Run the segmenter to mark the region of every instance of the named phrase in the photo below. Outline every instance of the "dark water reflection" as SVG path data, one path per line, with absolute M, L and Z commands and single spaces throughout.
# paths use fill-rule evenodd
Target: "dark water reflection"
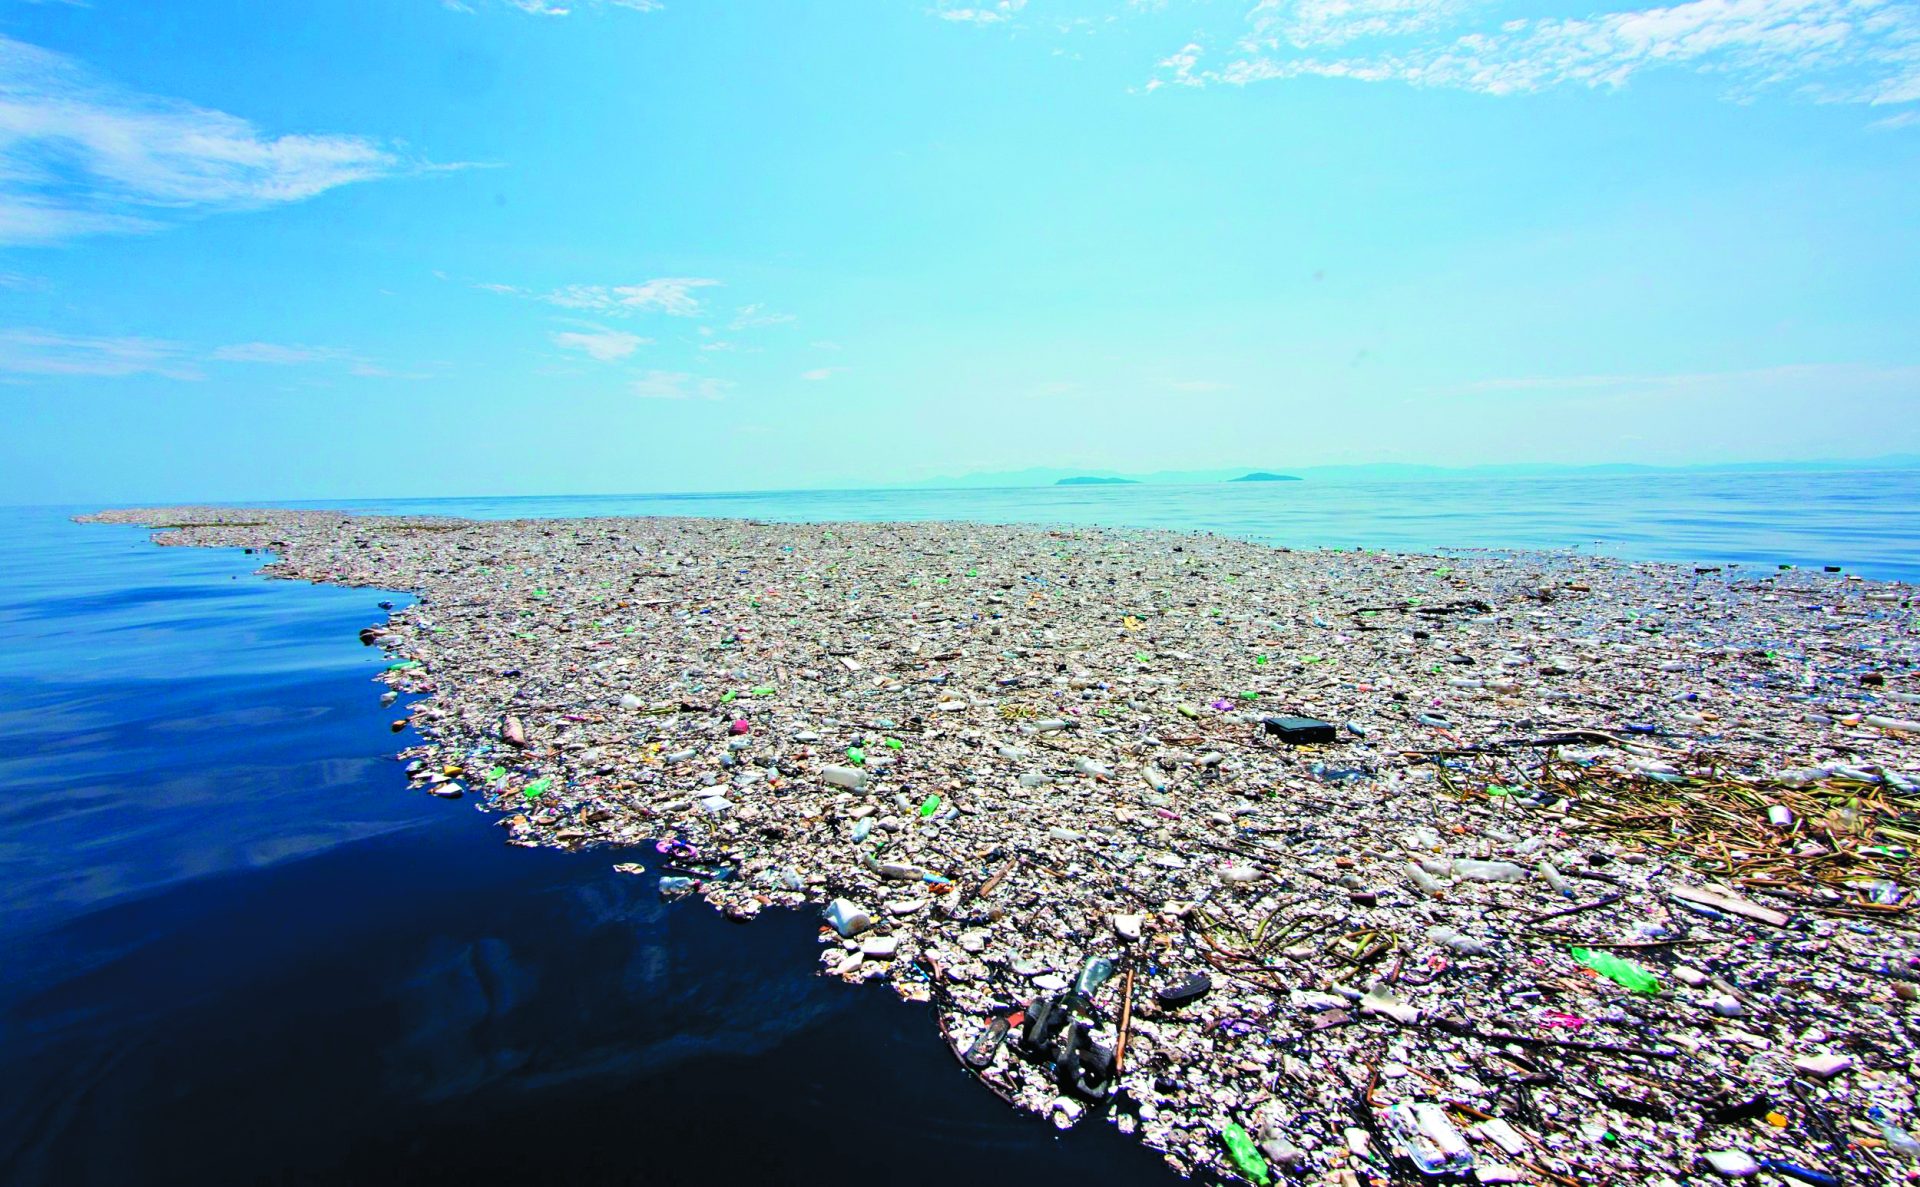
M 150 547 L 142 534 L 67 525 L 54 513 L 10 511 L 0 579 L 0 875 L 0 1180 L 10 1183 L 662 1183 L 916 1175 L 1018 1182 L 1171 1182 L 1154 1156 L 1104 1126 L 1066 1135 L 1010 1111 L 959 1073 L 925 1012 L 880 989 L 851 990 L 812 975 L 818 950 L 812 919 L 780 912 L 741 928 L 696 905 L 663 906 L 651 877 L 613 874 L 612 862 L 652 855 L 509 850 L 484 814 L 408 792 L 355 630 L 373 617 L 378 594 L 262 582 L 247 575 L 259 557 Z

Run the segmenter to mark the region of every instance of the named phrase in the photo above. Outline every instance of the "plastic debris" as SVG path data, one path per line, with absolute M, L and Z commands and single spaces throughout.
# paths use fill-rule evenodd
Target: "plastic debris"
M 944 524 L 787 524 L 685 519 L 504 521 L 184 509 L 119 518 L 188 526 L 158 536 L 165 543 L 273 548 L 272 575 L 418 593 L 360 635 L 383 653 L 376 690 L 406 704 L 408 782 L 482 804 L 511 845 L 658 847 L 661 892 L 748 918 L 770 906 L 821 912 L 821 975 L 880 981 L 929 1006 L 964 1066 L 1007 1101 L 1057 1124 L 1120 1123 L 1188 1174 L 1254 1177 L 1224 1135 L 1238 1132 L 1266 1175 L 1356 1186 L 1438 1172 L 1483 1182 L 1659 1184 L 1706 1172 L 1863 1183 L 1913 1171 L 1912 1011 L 1920 1001 L 1920 787 L 1920 627 L 1910 589 L 1798 570 L 1625 564 L 1586 554 L 1291 552 L 1210 535 Z M 1030 1043 L 1028 1006 L 1055 1005 Z

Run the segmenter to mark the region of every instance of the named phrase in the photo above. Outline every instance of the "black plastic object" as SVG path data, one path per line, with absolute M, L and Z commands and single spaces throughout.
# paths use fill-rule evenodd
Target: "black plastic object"
M 1277 737 L 1281 742 L 1292 745 L 1333 742 L 1336 737 L 1336 729 L 1332 724 L 1315 719 L 1299 717 L 1273 717 L 1265 719 L 1263 723 L 1266 734 Z
M 1097 1100 L 1107 1095 L 1113 1087 L 1113 1052 L 1093 1042 L 1090 1024 L 1081 1022 L 1062 1032 L 1057 1041 L 1052 1070 L 1058 1083 L 1064 1088 L 1090 1100 Z
M 1185 1005 L 1200 998 L 1212 990 L 1213 985 L 1210 977 L 1205 974 L 1195 974 L 1182 981 L 1156 991 L 1155 998 L 1162 1007 L 1173 1008 Z
M 1069 1019 L 1069 1011 L 1063 999 L 1065 995 L 1036 998 L 1025 1007 L 1026 1017 L 1020 1040 L 1028 1052 L 1038 1055 L 1046 1050 Z

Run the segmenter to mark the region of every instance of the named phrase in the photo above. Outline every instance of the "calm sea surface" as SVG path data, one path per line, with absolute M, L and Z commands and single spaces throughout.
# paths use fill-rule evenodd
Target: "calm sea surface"
M 575 855 L 507 849 L 488 815 L 408 791 L 373 678 L 380 661 L 354 635 L 379 617 L 380 593 L 264 582 L 241 552 L 152 548 L 142 530 L 68 523 L 74 509 L 0 510 L 0 1182 L 13 1183 L 498 1182 L 655 1183 L 930 1175 L 944 1182 L 1169 1182 L 1157 1159 L 1104 1126 L 1060 1136 L 969 1083 L 944 1051 L 925 1010 L 816 978 L 813 920 L 780 912 L 740 928 L 693 904 L 661 905 L 649 876 L 614 875 L 610 864 L 654 855 L 601 851 Z M 1920 471 L 1425 482 L 397 501 L 338 506 L 493 517 L 647 513 L 802 519 L 928 518 L 1111 524 L 1220 531 L 1284 544 L 1416 548 L 1576 548 L 1679 562 L 1838 564 L 1869 576 L 1920 580 Z

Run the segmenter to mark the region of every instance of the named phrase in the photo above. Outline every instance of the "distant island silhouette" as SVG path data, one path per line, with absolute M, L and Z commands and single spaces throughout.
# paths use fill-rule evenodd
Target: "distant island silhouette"
M 1285 481 L 1302 481 L 1298 476 L 1279 474 L 1261 471 L 1255 471 L 1227 481 L 1234 482 L 1262 482 Z
M 1055 484 L 1065 486 L 1137 484 L 1137 480 L 1115 477 L 1080 476 L 1063 478 L 1057 480 Z

